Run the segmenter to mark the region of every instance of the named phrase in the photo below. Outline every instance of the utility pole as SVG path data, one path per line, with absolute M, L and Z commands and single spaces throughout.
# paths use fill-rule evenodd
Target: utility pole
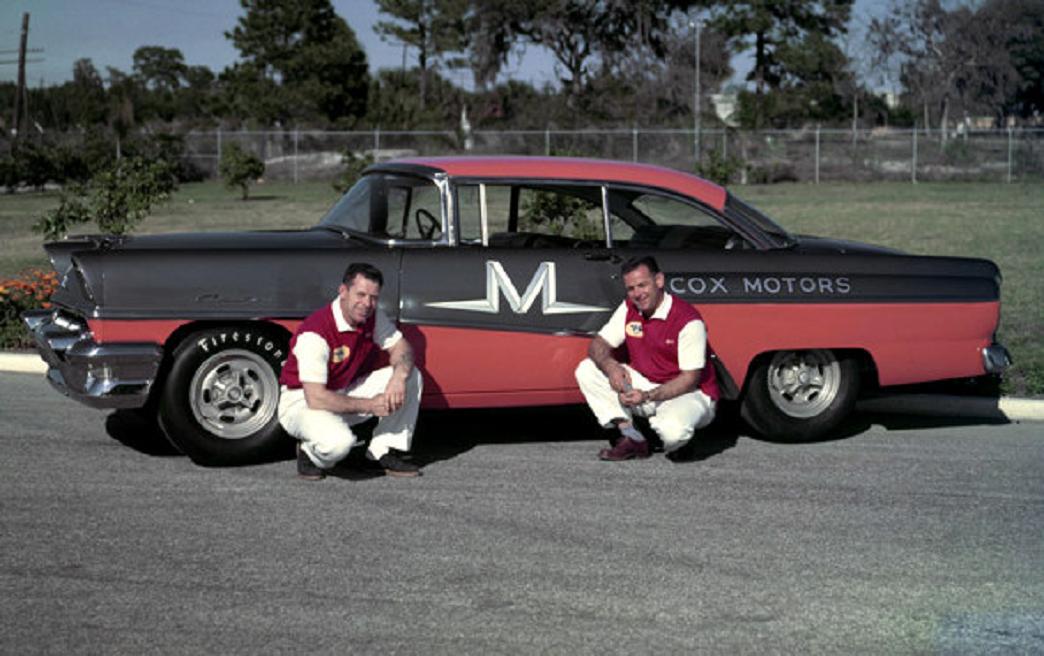
M 25 67 L 30 13 L 25 12 L 23 16 L 19 52 L 17 86 L 14 115 L 14 135 L 17 140 L 21 132 L 21 123 L 27 119 L 27 93 L 25 85 Z
M 701 23 L 698 19 L 689 23 L 690 28 L 694 29 L 695 36 L 694 59 L 694 74 L 695 78 L 694 89 L 694 158 L 697 165 L 701 163 L 701 128 L 700 105 L 701 96 L 700 63 L 700 39 Z

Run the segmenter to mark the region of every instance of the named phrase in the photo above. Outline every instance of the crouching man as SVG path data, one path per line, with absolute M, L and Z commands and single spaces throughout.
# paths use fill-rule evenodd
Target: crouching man
M 375 416 L 379 418 L 367 451 L 367 457 L 380 465 L 389 476 L 416 477 L 421 473 L 416 465 L 399 457 L 398 453 L 409 451 L 418 413 L 423 379 L 413 364 L 413 352 L 408 342 L 377 305 L 384 278 L 378 269 L 366 263 L 353 263 L 347 267 L 335 299 L 306 318 L 298 328 L 290 343 L 290 354 L 279 377 L 282 388 L 278 412 L 280 423 L 289 434 L 298 439 L 297 452 L 298 476 L 310 480 L 319 480 L 358 443 L 350 427 Z M 372 370 L 372 357 L 378 348 L 389 352 L 390 366 Z
M 581 391 L 600 424 L 607 428 L 615 427 L 622 434 L 613 447 L 604 449 L 598 454 L 602 460 L 615 461 L 649 457 L 650 449 L 645 437 L 632 422 L 633 416 L 645 416 L 662 441 L 668 455 L 687 444 L 696 430 L 709 424 L 713 420 L 719 394 L 714 369 L 707 355 L 706 329 L 699 312 L 685 302 L 664 291 L 664 276 L 654 258 L 648 256 L 630 259 L 622 267 L 626 298 L 591 343 L 588 357 L 576 368 L 576 377 Z M 625 344 L 628 364 L 621 363 L 613 357 L 613 350 Z

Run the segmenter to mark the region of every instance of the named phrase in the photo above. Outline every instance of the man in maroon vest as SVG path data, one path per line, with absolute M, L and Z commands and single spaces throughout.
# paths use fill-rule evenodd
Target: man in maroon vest
M 413 352 L 408 342 L 377 305 L 383 280 L 381 272 L 370 264 L 354 263 L 347 267 L 336 299 L 306 318 L 298 328 L 290 343 L 290 354 L 279 377 L 282 388 L 278 412 L 280 423 L 289 434 L 300 440 L 297 449 L 298 475 L 309 480 L 319 480 L 339 461 L 345 457 L 357 441 L 350 427 L 374 416 L 380 417 L 367 450 L 367 457 L 377 462 L 389 476 L 419 476 L 419 468 L 395 453 L 409 451 L 418 412 L 422 388 L 421 374 L 413 365 Z M 389 353 L 390 366 L 372 370 L 372 358 L 379 347 Z
M 615 461 L 649 457 L 650 449 L 646 439 L 631 421 L 634 416 L 644 416 L 660 437 L 668 454 L 682 447 L 692 438 L 694 431 L 707 425 L 713 420 L 719 393 L 713 366 L 708 357 L 706 329 L 699 312 L 682 300 L 664 292 L 664 276 L 654 258 L 647 256 L 629 259 L 621 268 L 627 296 L 591 343 L 588 357 L 577 367 L 576 376 L 580 389 L 600 424 L 607 428 L 616 427 L 622 436 L 612 448 L 603 449 L 598 456 L 604 460 Z M 628 363 L 615 360 L 613 351 L 625 345 Z

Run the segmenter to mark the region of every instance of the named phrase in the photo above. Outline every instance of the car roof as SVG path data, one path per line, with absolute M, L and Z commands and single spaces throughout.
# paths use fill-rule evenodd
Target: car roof
M 659 188 L 691 197 L 719 211 L 723 211 L 727 193 L 723 187 L 688 173 L 660 166 L 610 160 L 561 157 L 496 156 L 451 156 L 447 157 L 421 157 L 397 159 L 380 166 L 403 164 L 434 169 L 453 177 L 592 181 L 634 184 Z

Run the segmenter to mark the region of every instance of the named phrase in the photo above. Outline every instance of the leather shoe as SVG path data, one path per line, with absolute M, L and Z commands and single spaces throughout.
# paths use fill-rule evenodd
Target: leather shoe
M 642 459 L 650 457 L 649 445 L 647 441 L 636 442 L 627 436 L 620 440 L 611 448 L 602 449 L 599 453 L 599 459 L 607 461 L 620 461 L 632 459 Z

